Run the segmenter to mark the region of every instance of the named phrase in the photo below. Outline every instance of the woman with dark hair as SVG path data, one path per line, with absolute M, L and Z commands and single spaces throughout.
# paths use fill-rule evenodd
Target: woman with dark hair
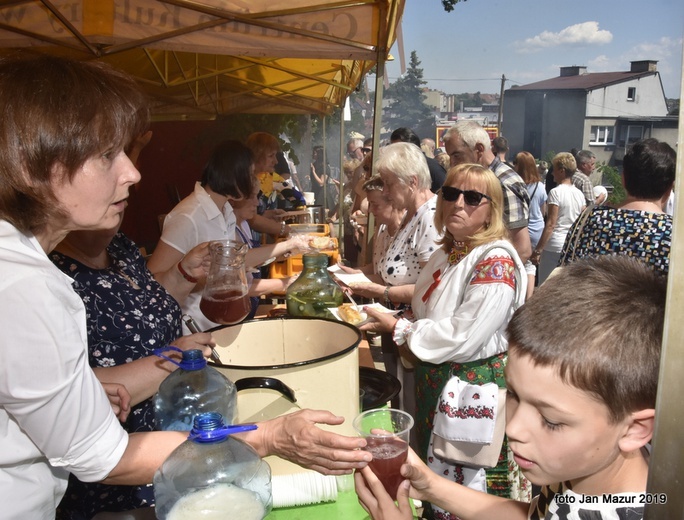
M 64 493 L 69 473 L 83 481 L 127 485 L 149 484 L 163 460 L 187 438 L 187 432 L 144 432 L 128 434 L 118 422 L 129 409 L 130 396 L 120 384 L 101 384 L 88 362 L 86 309 L 68 277 L 51 262 L 48 255 L 71 231 L 111 230 L 120 223 L 130 189 L 141 177 L 124 150 L 147 127 L 147 103 L 132 79 L 99 62 L 31 55 L 0 59 L 0 106 L 4 107 L 0 124 L 0 273 L 0 360 L 0 500 L 3 518 L 54 520 L 56 507 Z M 304 410 L 261 423 L 259 429 L 239 435 L 262 455 L 277 454 L 316 470 L 340 474 L 365 465 L 370 455 L 361 449 L 366 441 L 320 430 L 314 423 L 339 424 L 344 420 L 326 412 Z M 188 276 L 198 278 L 205 272 L 202 255 L 192 260 L 186 257 L 182 268 Z M 180 283 L 189 284 L 178 268 L 170 274 Z M 103 497 L 89 496 L 87 500 L 97 501 Z
M 547 216 L 543 232 L 536 247 L 533 251 L 530 260 L 539 266 L 538 278 L 539 284 L 543 283 L 557 265 L 561 255 L 561 251 L 567 235 L 570 228 L 585 208 L 586 203 L 583 193 L 573 185 L 572 178 L 576 169 L 576 162 L 573 155 L 567 152 L 561 152 L 552 159 L 552 169 L 553 177 L 557 185 L 549 192 L 547 203 Z
M 161 238 L 147 264 L 153 274 L 166 271 L 172 266 L 177 265 L 185 254 L 200 243 L 215 240 L 236 240 L 236 217 L 231 204 L 251 197 L 254 189 L 254 168 L 251 149 L 238 141 L 228 141 L 217 145 L 203 171 L 201 181 L 196 184 L 193 192 L 183 200 L 166 216 Z M 295 235 L 289 240 L 251 249 L 247 253 L 246 262 L 248 266 L 255 266 L 269 259 L 303 248 L 305 245 L 301 237 Z M 194 318 L 202 331 L 219 326 L 205 317 L 199 309 L 203 287 L 197 286 L 181 303 L 182 311 Z
M 603 206 L 594 207 L 585 222 L 577 221 L 568 234 L 561 255 L 560 265 L 565 265 L 577 258 L 607 254 L 622 254 L 633 256 L 646 263 L 658 273 L 667 275 L 669 268 L 669 257 L 671 245 L 672 217 L 664 212 L 664 206 L 671 194 L 675 178 L 676 162 L 676 152 L 667 144 L 651 137 L 635 143 L 624 156 L 622 178 L 627 195 L 625 203 L 618 208 Z
M 529 152 L 523 151 L 518 153 L 514 159 L 515 170 L 521 177 L 525 183 L 530 199 L 529 209 L 528 230 L 532 249 L 536 248 L 544 228 L 544 216 L 546 212 L 546 208 L 547 194 L 534 158 Z M 532 295 L 534 290 L 536 274 L 536 266 L 528 259 L 525 264 L 528 279 L 527 288 L 527 296 L 528 300 Z

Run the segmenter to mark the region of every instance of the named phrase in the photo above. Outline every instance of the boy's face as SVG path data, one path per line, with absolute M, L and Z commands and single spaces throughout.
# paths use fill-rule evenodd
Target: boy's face
M 607 406 L 586 392 L 563 382 L 560 378 L 555 367 L 535 366 L 529 356 L 517 354 L 514 349 L 510 352 L 505 374 L 508 392 L 506 404 L 506 433 L 516 461 L 528 479 L 538 485 L 570 481 L 574 491 L 578 493 L 595 494 L 615 483 L 620 477 L 621 458 L 618 442 L 627 430 L 628 418 L 615 424 L 609 423 L 609 411 Z

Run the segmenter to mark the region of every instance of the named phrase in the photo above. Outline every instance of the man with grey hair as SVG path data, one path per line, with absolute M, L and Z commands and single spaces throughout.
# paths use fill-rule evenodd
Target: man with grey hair
M 435 158 L 435 152 L 436 144 L 434 140 L 429 138 L 423 138 L 420 145 L 423 152 L 425 153 L 426 157 Z
M 594 181 L 591 178 L 595 168 L 596 157 L 594 153 L 588 150 L 580 150 L 575 156 L 577 165 L 577 169 L 575 173 L 572 177 L 572 181 L 573 185 L 582 191 L 586 199 L 587 206 L 594 204 L 595 198 L 593 192 Z M 600 184 L 600 180 L 597 184 Z
M 523 263 L 531 256 L 531 244 L 528 230 L 529 206 L 529 196 L 524 182 L 518 174 L 493 154 L 491 143 L 491 138 L 484 128 L 476 122 L 468 121 L 460 121 L 453 125 L 444 135 L 443 139 L 446 151 L 449 155 L 451 166 L 467 163 L 476 163 L 492 170 L 499 179 L 502 185 L 504 193 L 504 217 L 510 238 Z

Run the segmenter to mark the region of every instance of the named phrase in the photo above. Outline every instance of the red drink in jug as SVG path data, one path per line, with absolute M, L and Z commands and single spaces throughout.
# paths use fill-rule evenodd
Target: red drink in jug
M 233 290 L 213 293 L 210 297 L 203 296 L 200 303 L 200 309 L 204 316 L 213 322 L 228 325 L 239 323 L 248 315 L 251 310 L 251 304 L 249 296 L 238 291 Z

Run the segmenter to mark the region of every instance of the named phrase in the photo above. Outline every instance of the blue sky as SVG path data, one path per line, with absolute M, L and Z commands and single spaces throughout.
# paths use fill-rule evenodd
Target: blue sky
M 502 74 L 507 77 L 506 88 L 558 76 L 560 66 L 585 65 L 589 72 L 627 71 L 632 60 L 651 59 L 657 60 L 666 97 L 679 98 L 682 66 L 682 39 L 684 31 L 684 0 L 469 0 L 457 4 L 452 12 L 445 13 L 440 0 L 406 0 L 402 25 L 407 67 L 411 51 L 416 50 L 428 87 L 450 94 L 466 92 L 499 93 Z M 387 64 L 389 80 L 394 82 L 401 72 L 398 47 L 396 43 L 390 51 L 396 60 Z

